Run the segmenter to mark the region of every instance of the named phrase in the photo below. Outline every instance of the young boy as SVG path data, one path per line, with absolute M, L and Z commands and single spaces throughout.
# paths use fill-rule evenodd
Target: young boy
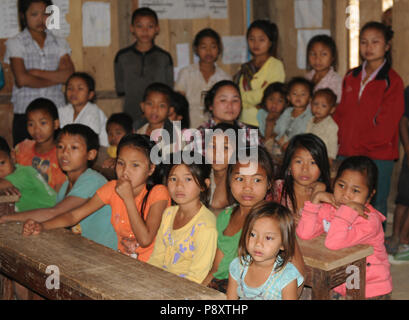
M 15 205 L 15 211 L 17 212 L 41 208 L 48 208 L 54 206 L 56 202 L 56 193 L 48 184 L 37 170 L 30 166 L 23 166 L 15 163 L 15 156 L 14 151 L 11 151 L 8 144 L 4 138 L 0 136 L 0 189 L 17 188 L 21 196 L 19 200 Z
M 134 125 L 135 129 L 139 129 L 146 121 L 143 117 L 140 107 L 141 99 L 145 90 L 149 84 L 156 82 L 164 83 L 173 88 L 174 81 L 173 68 L 173 62 L 170 54 L 154 44 L 154 39 L 160 32 L 157 14 L 152 10 L 148 8 L 139 8 L 133 13 L 132 22 L 130 29 L 136 40 L 135 44 L 119 51 L 115 59 L 115 75 L 116 89 L 118 96 L 124 96 L 125 99 L 123 111 L 130 114 L 135 122 Z
M 331 166 L 332 163 L 336 158 L 338 150 L 338 126 L 332 118 L 332 115 L 335 111 L 337 96 L 330 88 L 326 88 L 315 91 L 311 104 L 311 111 L 314 117 L 310 119 L 307 125 L 306 133 L 311 133 L 316 135 L 323 140 L 326 146 Z
M 290 139 L 295 135 L 305 133 L 307 124 L 312 117 L 311 108 L 307 108 L 310 102 L 313 90 L 313 84 L 307 79 L 300 77 L 294 77 L 288 84 L 288 101 L 290 105 L 281 115 L 277 121 L 274 130 L 277 135 L 275 139 L 279 145 L 284 151 L 287 147 Z

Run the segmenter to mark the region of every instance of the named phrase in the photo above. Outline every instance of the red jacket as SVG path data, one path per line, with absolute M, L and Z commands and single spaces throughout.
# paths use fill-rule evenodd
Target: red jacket
M 375 160 L 393 160 L 399 158 L 399 123 L 404 111 L 404 85 L 402 80 L 398 74 L 393 70 L 387 61 L 375 78 L 368 83 L 364 89 L 359 100 L 359 94 L 362 72 L 362 66 L 349 71 L 344 78 L 342 97 L 334 115 L 334 119 L 338 125 L 339 129 L 338 133 L 339 149 L 338 154 L 342 156 L 348 156 L 363 155 Z

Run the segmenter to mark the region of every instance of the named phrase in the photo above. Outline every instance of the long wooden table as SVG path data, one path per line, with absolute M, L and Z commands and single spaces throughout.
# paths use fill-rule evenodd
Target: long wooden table
M 152 300 L 224 300 L 227 296 L 217 291 L 195 283 L 150 265 L 128 257 L 73 233 L 65 229 L 61 229 L 44 232 L 37 236 L 22 237 L 22 223 L 8 223 L 0 225 L 0 273 L 16 281 L 44 297 L 50 299 L 59 299 Z M 55 267 L 51 267 L 47 275 L 46 270 L 50 265 L 58 267 L 60 278 L 60 289 L 47 289 L 47 278 L 56 275 Z
M 306 267 L 306 274 L 305 285 L 312 287 L 312 300 L 326 300 L 330 299 L 330 290 L 346 282 L 347 278 L 354 274 L 347 272 L 348 266 L 354 265 L 359 268 L 359 289 L 347 289 L 347 299 L 365 299 L 366 257 L 373 253 L 373 247 L 368 245 L 359 245 L 352 247 L 339 250 L 330 250 L 325 247 L 325 234 L 311 240 L 305 240 L 297 239 L 303 256 Z

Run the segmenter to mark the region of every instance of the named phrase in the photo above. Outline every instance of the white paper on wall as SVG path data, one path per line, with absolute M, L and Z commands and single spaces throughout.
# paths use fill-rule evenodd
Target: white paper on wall
M 322 28 L 323 22 L 323 4 L 322 0 L 294 0 L 294 10 L 295 28 Z
M 17 0 L 0 0 L 0 39 L 10 38 L 18 34 L 20 30 L 19 28 L 18 15 Z
M 309 40 L 313 37 L 320 34 L 325 34 L 331 36 L 331 34 L 330 30 L 326 29 L 317 29 L 315 30 L 298 30 L 297 43 L 297 65 L 299 69 L 306 69 L 306 51 Z
M 248 58 L 247 40 L 245 36 L 226 36 L 222 37 L 223 45 L 223 64 L 241 64 L 246 62 Z
M 110 3 L 102 2 L 85 2 L 82 9 L 83 17 L 83 47 L 105 47 L 110 46 L 111 42 L 111 20 Z

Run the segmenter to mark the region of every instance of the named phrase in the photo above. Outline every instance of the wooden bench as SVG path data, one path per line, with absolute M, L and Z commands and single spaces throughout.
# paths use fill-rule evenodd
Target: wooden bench
M 297 238 L 304 260 L 306 267 L 305 285 L 312 288 L 312 300 L 326 300 L 330 299 L 330 290 L 346 282 L 347 278 L 353 274 L 347 272 L 348 266 L 353 265 L 359 267 L 359 289 L 347 289 L 347 299 L 365 299 L 366 257 L 373 253 L 373 247 L 368 245 L 359 245 L 352 247 L 339 250 L 329 250 L 324 246 L 326 234 L 320 236 L 311 240 L 302 240 Z
M 44 297 L 50 299 L 95 299 L 114 300 L 118 299 L 131 300 L 224 300 L 227 296 L 217 291 L 195 283 L 150 265 L 128 257 L 73 233 L 65 229 L 60 229 L 44 232 L 37 236 L 22 237 L 22 223 L 9 223 L 0 225 L 0 273 L 16 281 Z M 60 277 L 60 289 L 47 289 L 46 282 L 48 277 L 56 275 L 55 271 L 45 272 L 48 266 L 58 266 Z

